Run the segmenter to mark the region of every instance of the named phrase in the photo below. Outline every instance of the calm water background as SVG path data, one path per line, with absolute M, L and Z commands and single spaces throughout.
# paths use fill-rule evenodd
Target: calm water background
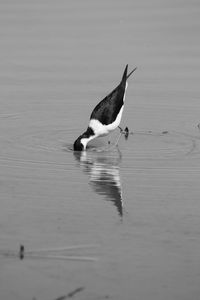
M 26 259 L 21 261 L 16 257 L 10 258 L 0 255 L 0 299 L 29 299 L 46 300 L 55 299 L 81 286 L 85 289 L 76 294 L 76 299 L 94 300 L 107 298 L 115 300 L 128 299 L 147 300 L 174 299 L 200 299 L 200 132 L 197 126 L 200 121 L 200 2 L 196 0 L 175 0 L 75 1 L 51 1 L 0 0 L 0 230 L 0 251 L 18 251 L 19 245 L 24 244 L 26 249 L 56 248 L 74 245 L 95 245 L 95 247 L 76 251 L 72 254 L 99 258 L 94 262 L 67 261 L 52 259 Z M 82 155 L 75 155 L 69 148 L 73 141 L 87 126 L 91 108 L 119 83 L 126 63 L 138 69 L 130 79 L 126 97 L 126 106 L 123 116 L 122 127 L 128 126 L 135 133 L 126 140 L 122 136 L 118 152 L 116 148 L 101 152 L 89 151 Z M 112 136 L 92 143 L 96 148 L 105 147 L 109 139 L 113 144 L 119 132 L 115 132 Z

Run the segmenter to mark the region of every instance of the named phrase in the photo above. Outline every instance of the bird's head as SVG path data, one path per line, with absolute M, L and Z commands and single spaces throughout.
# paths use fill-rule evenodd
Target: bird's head
M 81 135 L 77 138 L 73 145 L 74 151 L 82 151 L 86 150 L 86 147 L 89 141 L 95 138 L 95 134 L 92 128 L 90 127 L 88 127 L 86 131 Z
M 78 137 L 74 143 L 73 147 L 74 151 L 81 151 L 85 150 L 84 144 L 82 142 L 82 135 Z

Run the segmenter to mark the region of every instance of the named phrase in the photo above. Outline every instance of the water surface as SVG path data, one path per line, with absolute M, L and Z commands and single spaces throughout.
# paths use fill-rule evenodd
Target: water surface
M 32 299 L 53 300 L 72 292 L 73 298 L 86 300 L 109 299 L 153 299 L 199 299 L 200 205 L 199 201 L 200 189 L 199 181 L 200 165 L 200 132 L 198 126 L 200 122 L 200 58 L 199 21 L 200 5 L 198 1 L 128 1 L 36 1 L 1 1 L 0 8 L 0 129 L 0 257 L 0 299 Z M 126 105 L 121 126 L 127 126 L 132 133 L 127 140 L 122 135 L 118 148 L 112 146 L 118 136 L 118 130 L 108 137 L 94 142 L 87 153 L 74 153 L 69 150 L 74 140 L 87 126 L 91 111 L 96 104 L 119 83 L 126 63 L 132 68 L 139 67 L 131 77 L 126 95 Z M 88 245 L 69 251 L 69 255 L 95 258 L 94 261 L 34 258 L 28 257 L 21 261 L 17 256 L 4 254 L 18 252 L 21 243 L 27 250 L 62 249 L 71 246 Z M 60 256 L 55 250 L 54 256 Z

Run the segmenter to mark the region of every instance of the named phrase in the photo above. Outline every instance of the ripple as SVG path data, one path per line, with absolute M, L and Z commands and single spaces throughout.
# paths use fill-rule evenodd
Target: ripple
M 134 132 L 130 138 L 129 136 L 129 141 L 133 146 L 129 147 L 130 151 L 129 150 L 129 155 L 137 159 L 175 159 L 188 156 L 193 157 L 199 156 L 200 152 L 200 136 L 196 135 L 188 134 L 183 132 L 171 131 L 166 130 L 159 133 L 160 132 L 147 131 L 149 132 Z
M 180 132 L 173 130 L 166 130 L 158 132 L 150 130 L 146 131 L 135 131 L 130 133 L 127 141 L 127 143 L 122 135 L 119 145 L 119 150 L 125 155 L 126 152 L 129 157 L 133 156 L 136 159 L 173 159 L 183 157 L 198 157 L 200 154 L 200 135 L 196 131 L 193 135 L 185 132 Z M 73 144 L 69 142 L 73 140 L 72 134 L 74 130 L 58 128 L 54 129 L 50 128 L 41 128 L 36 130 L 19 135 L 9 142 L 13 149 L 23 149 L 25 152 L 34 151 L 43 153 L 48 152 L 60 152 L 64 151 L 69 152 L 73 152 Z M 105 144 L 100 146 L 89 145 L 87 152 L 105 152 L 109 153 L 116 150 L 115 144 Z
M 65 136 L 66 138 L 69 134 L 69 130 L 57 129 L 40 129 L 42 130 L 27 133 L 23 135 L 16 138 L 15 141 L 15 146 L 21 147 L 26 149 L 28 150 L 32 149 L 33 150 L 49 152 L 58 152 L 62 151 L 63 148 L 69 149 L 73 146 L 68 145 L 66 146 L 66 141 Z

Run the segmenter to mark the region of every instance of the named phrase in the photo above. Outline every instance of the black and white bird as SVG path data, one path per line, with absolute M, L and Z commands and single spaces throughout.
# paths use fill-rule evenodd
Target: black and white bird
M 86 145 L 87 147 L 88 142 L 98 137 L 107 135 L 118 127 L 120 123 L 124 107 L 125 95 L 126 90 L 128 86 L 127 80 L 129 77 L 137 68 L 134 68 L 127 76 L 128 69 L 128 65 L 126 65 L 120 84 L 110 93 L 101 101 L 99 102 L 92 112 L 87 130 L 83 134 L 78 137 L 74 143 L 73 147 L 75 151 L 81 151 L 86 150 Z

